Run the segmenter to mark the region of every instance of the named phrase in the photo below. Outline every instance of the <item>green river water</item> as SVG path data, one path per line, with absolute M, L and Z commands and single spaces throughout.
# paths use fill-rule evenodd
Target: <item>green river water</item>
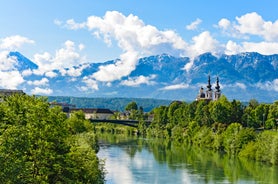
M 99 136 L 100 149 L 98 157 L 105 160 L 106 176 L 106 184 L 182 184 L 225 183 L 260 184 L 278 184 L 278 166 L 274 166 L 263 163 L 245 159 L 230 158 L 225 154 L 218 153 L 213 151 L 190 147 L 185 145 L 178 145 L 165 140 L 137 138 L 105 134 Z

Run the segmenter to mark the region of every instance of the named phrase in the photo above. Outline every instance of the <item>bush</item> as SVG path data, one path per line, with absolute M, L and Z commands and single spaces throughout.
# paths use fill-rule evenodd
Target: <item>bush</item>
M 223 135 L 223 140 L 224 148 L 227 153 L 231 155 L 237 155 L 245 145 L 254 140 L 256 136 L 254 130 L 249 128 L 243 128 L 241 124 L 237 123 L 231 123 L 233 124 L 229 125 Z

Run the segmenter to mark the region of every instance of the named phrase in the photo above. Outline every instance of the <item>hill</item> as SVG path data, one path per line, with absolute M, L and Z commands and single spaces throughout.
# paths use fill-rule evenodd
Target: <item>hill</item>
M 120 111 L 123 112 L 127 104 L 133 101 L 137 103 L 138 107 L 143 107 L 144 112 L 148 112 L 150 111 L 154 108 L 163 105 L 168 105 L 172 102 L 169 100 L 150 99 L 134 98 L 95 98 L 75 97 L 55 96 L 49 96 L 48 99 L 49 102 L 55 101 L 58 102 L 63 102 L 74 105 L 79 108 L 105 108 L 116 111 Z

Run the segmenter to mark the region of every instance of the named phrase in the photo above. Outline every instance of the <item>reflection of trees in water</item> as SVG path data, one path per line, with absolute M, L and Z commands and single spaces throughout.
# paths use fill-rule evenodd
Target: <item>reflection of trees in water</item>
M 202 148 L 185 145 L 178 145 L 174 143 L 167 141 L 156 140 L 145 142 L 151 149 L 154 155 L 155 159 L 161 163 L 166 163 L 172 170 L 179 169 L 185 169 L 193 172 L 190 174 L 197 174 L 205 177 L 205 181 L 222 181 L 226 178 L 233 183 L 239 180 L 251 180 L 262 181 L 265 183 L 278 183 L 278 167 L 276 166 L 268 165 L 261 162 L 256 162 L 252 160 L 248 160 L 243 158 L 239 159 L 235 157 L 230 157 L 226 154 L 224 154 L 210 150 Z
M 145 149 L 152 153 L 156 161 L 161 164 L 167 164 L 170 169 L 174 171 L 178 169 L 182 169 L 186 170 L 191 174 L 200 176 L 204 179 L 204 183 L 214 182 L 212 183 L 221 182 L 227 180 L 230 182 L 235 183 L 240 180 L 243 181 L 261 181 L 264 183 L 278 183 L 278 167 L 269 165 L 251 160 L 234 158 L 230 157 L 226 154 L 224 154 L 214 151 L 191 146 L 185 145 L 177 144 L 168 140 L 154 139 L 132 138 L 121 135 L 102 134 L 100 139 L 102 143 L 116 145 L 120 147 L 132 158 L 139 152 Z

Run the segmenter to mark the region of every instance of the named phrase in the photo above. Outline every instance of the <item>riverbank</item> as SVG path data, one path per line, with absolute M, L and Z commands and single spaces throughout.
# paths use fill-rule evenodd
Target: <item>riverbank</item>
M 128 136 L 120 134 L 111 134 L 103 133 L 98 135 L 100 150 L 97 156 L 101 159 L 105 159 L 105 167 L 107 172 L 105 180 L 107 184 L 124 183 L 142 183 L 146 184 L 159 183 L 175 183 L 179 184 L 186 183 L 194 184 L 215 183 L 244 183 L 248 184 L 255 183 L 278 183 L 278 177 L 276 174 L 278 171 L 278 167 L 274 165 L 272 166 L 261 162 L 257 162 L 243 158 L 231 157 L 220 152 L 194 146 L 179 143 L 165 139 L 151 139 L 141 138 L 137 136 Z

